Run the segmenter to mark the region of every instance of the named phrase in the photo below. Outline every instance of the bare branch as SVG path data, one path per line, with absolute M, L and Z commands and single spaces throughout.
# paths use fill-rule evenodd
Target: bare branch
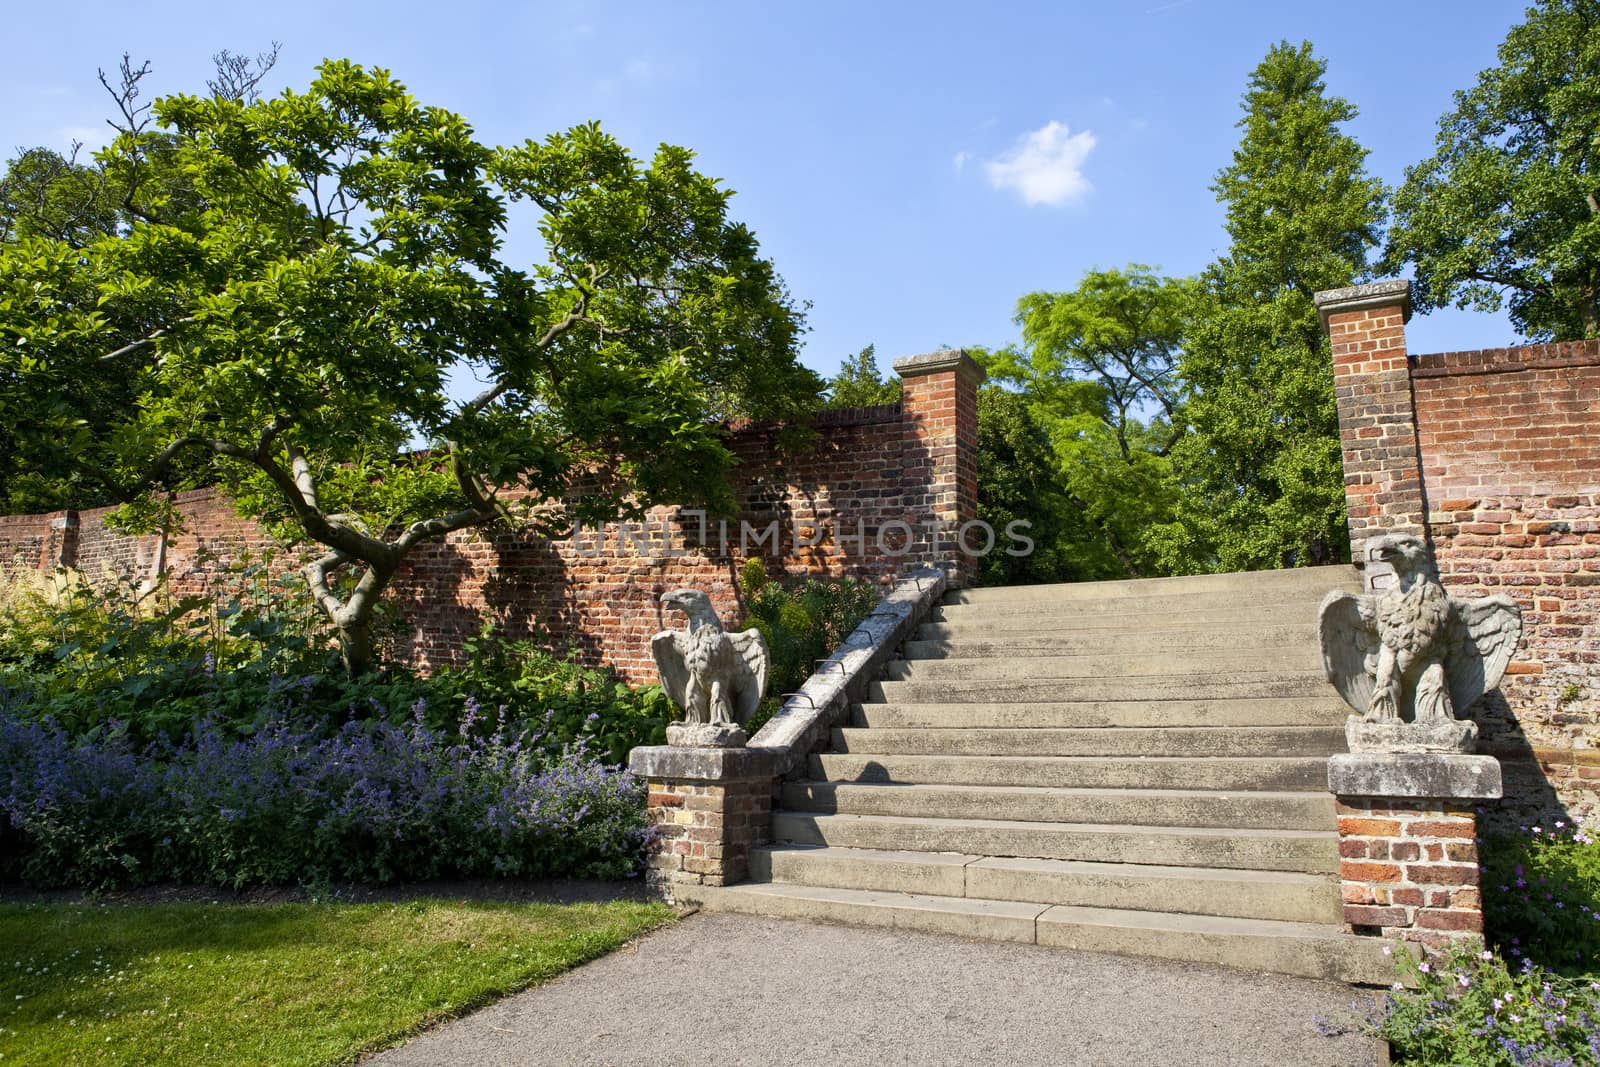
M 217 78 L 207 80 L 206 85 L 214 97 L 250 104 L 260 99 L 259 85 L 266 75 L 276 65 L 282 45 L 277 41 L 272 41 L 269 51 L 259 53 L 255 58 L 235 54 L 226 48 L 212 56 Z
M 98 357 L 99 361 L 104 362 L 114 360 L 148 346 L 171 333 L 176 327 L 197 321 L 196 316 L 186 316 L 169 326 L 160 328 L 148 335 L 125 345 L 113 351 Z

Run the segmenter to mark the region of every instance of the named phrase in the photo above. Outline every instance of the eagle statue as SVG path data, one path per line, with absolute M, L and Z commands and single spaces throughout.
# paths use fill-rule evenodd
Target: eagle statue
M 684 710 L 686 722 L 669 727 L 669 744 L 736 746 L 744 744 L 745 736 L 739 725 L 747 721 L 757 708 L 765 692 L 769 659 L 767 643 L 759 631 L 726 632 L 707 595 L 697 589 L 680 589 L 662 594 L 661 605 L 681 611 L 687 618 L 687 629 L 662 631 L 652 638 L 651 647 L 664 691 Z
M 1393 567 L 1397 584 L 1378 595 L 1358 596 L 1341 590 L 1328 593 L 1319 612 L 1319 635 L 1326 676 L 1357 716 L 1347 731 L 1354 751 L 1358 737 L 1414 726 L 1437 732 L 1443 749 L 1467 749 L 1476 736 L 1476 724 L 1456 722 L 1469 717 L 1469 708 L 1498 683 L 1521 637 L 1521 610 L 1509 596 L 1497 595 L 1467 601 L 1450 598 L 1433 569 L 1424 542 L 1414 535 L 1402 534 L 1384 536 L 1368 551 Z M 1432 751 L 1434 744 L 1419 742 L 1401 748 Z

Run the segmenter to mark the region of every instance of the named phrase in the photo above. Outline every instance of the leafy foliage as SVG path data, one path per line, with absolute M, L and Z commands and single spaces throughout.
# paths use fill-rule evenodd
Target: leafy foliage
M 98 158 L 108 182 L 136 207 L 117 232 L 75 247 L 43 235 L 0 246 L 0 350 L 17 355 L 18 403 L 81 365 L 113 365 L 133 391 L 117 422 L 75 452 L 123 485 L 149 484 L 188 454 L 247 511 L 323 548 L 310 569 L 312 594 L 338 634 L 349 673 L 372 670 L 376 605 L 405 556 L 417 543 L 512 515 L 503 494 L 516 488 L 539 529 L 636 512 L 654 502 L 725 504 L 730 458 L 718 420 L 735 415 L 779 422 L 799 418 L 814 404 L 819 381 L 794 359 L 802 318 L 748 229 L 727 219 L 729 192 L 693 169 L 689 151 L 664 144 L 646 165 L 593 124 L 509 148 L 481 144 L 463 117 L 418 102 L 388 72 L 329 60 L 305 92 L 163 97 L 147 112 L 134 104 L 143 70 L 123 69 L 121 134 Z M 546 248 L 542 263 L 519 269 L 499 254 L 510 201 L 532 204 Z M 445 389 L 452 376 L 485 383 L 477 397 L 457 402 Z M 405 451 L 419 437 L 434 446 L 422 455 Z M 125 517 L 160 521 L 147 510 Z
M 662 741 L 672 707 L 658 687 L 629 688 L 612 673 L 545 650 L 535 640 L 508 640 L 489 628 L 467 644 L 464 662 L 423 676 L 399 667 L 350 678 L 320 636 L 327 623 L 296 592 L 294 578 L 279 574 L 270 558 L 216 570 L 215 596 L 173 600 L 161 587 L 145 592 L 109 580 L 95 587 L 63 571 L 48 579 L 27 573 L 12 578 L 0 599 L 0 700 L 13 714 L 33 721 L 51 720 L 75 735 L 112 726 L 138 747 L 154 740 L 176 740 L 202 720 L 235 737 L 245 737 L 284 718 L 310 729 L 328 731 L 346 720 L 406 722 L 420 701 L 430 729 L 456 731 L 472 708 L 492 708 L 516 725 L 534 724 L 560 744 L 581 742 L 613 763 L 623 763 L 630 748 Z
M 1039 539 L 1044 557 L 1037 564 L 996 561 L 989 569 L 1010 568 L 1018 574 L 1069 573 L 1082 578 L 1135 577 L 1154 573 L 1161 563 L 1152 543 L 1152 532 L 1172 517 L 1174 491 L 1169 453 L 1182 432 L 1183 387 L 1175 371 L 1192 282 L 1160 276 L 1150 267 L 1134 263 L 1125 268 L 1089 271 L 1071 292 L 1030 292 L 1018 302 L 1017 321 L 1022 327 L 1025 350 L 1009 348 L 982 354 L 991 378 L 1021 390 L 1031 417 L 1046 431 L 1054 457 L 1055 480 L 1073 515 L 1053 520 L 1042 516 L 1042 527 L 1058 530 Z M 1041 512 L 1053 508 L 1049 495 L 1038 498 Z M 980 449 L 984 435 L 985 407 L 980 403 Z M 990 467 L 991 476 L 1002 481 L 1009 477 L 998 467 Z M 1051 555 L 1071 564 L 1050 566 Z
M 818 661 L 829 656 L 873 609 L 879 600 L 879 589 L 871 582 L 858 579 L 807 579 L 792 587 L 768 576 L 761 557 L 752 557 L 744 563 L 739 580 L 747 624 L 759 630 L 767 642 L 771 658 L 766 699 L 745 728 L 752 736 L 782 703 L 782 694 L 797 691 L 815 669 Z
M 1063 485 L 1062 469 L 1046 429 L 1036 418 L 1028 395 L 986 385 L 978 394 L 978 517 L 996 532 L 998 549 L 978 559 L 980 584 L 999 585 L 1086 580 L 1117 576 L 1122 572 L 1102 533 Z M 1025 555 L 1010 555 L 1004 550 L 1012 544 L 1005 532 L 1015 523 L 1028 524 L 1014 528 L 1032 542 L 1032 551 Z M 1019 552 L 1029 547 L 1019 542 L 1016 547 Z
M 1315 56 L 1309 43 L 1281 43 L 1253 70 L 1243 102 L 1243 138 L 1213 187 L 1227 208 L 1228 253 L 1204 271 L 1178 369 L 1190 390 L 1185 412 L 1191 429 L 1171 453 L 1182 485 L 1176 518 L 1158 531 L 1160 557 L 1170 570 L 1272 568 L 1334 562 L 1347 557 L 1342 464 L 1329 351 L 1313 302 L 1314 292 L 1348 285 L 1362 276 L 1382 218 L 1382 184 L 1364 173 L 1365 150 L 1340 127 L 1357 116 L 1354 106 L 1325 92 L 1325 61 Z
M 1441 118 L 1434 156 L 1407 170 L 1405 182 L 1395 195 L 1395 221 L 1385 250 L 1384 269 L 1396 273 L 1406 262 L 1415 265 L 1414 302 L 1421 311 L 1452 305 L 1494 311 L 1507 302 L 1514 327 L 1527 338 L 1540 340 L 1600 337 L 1600 115 L 1600 3 L 1595 0 L 1538 0 L 1499 47 L 1499 66 L 1481 72 L 1475 86 L 1455 94 L 1455 108 Z
M 1549 827 L 1537 826 L 1521 834 L 1487 838 L 1481 848 L 1484 867 L 1481 880 L 1487 931 L 1500 951 L 1513 959 L 1528 959 L 1546 968 L 1567 973 L 1600 977 L 1600 841 L 1594 831 L 1557 822 Z
M 885 378 L 877 365 L 874 345 L 869 344 L 858 353 L 844 360 L 838 373 L 827 381 L 824 408 L 865 407 L 900 403 L 903 384 L 896 378 Z
M 1464 1067 L 1529 1067 L 1562 1064 L 1578 1067 L 1600 1066 L 1600 983 L 1566 979 L 1540 969 L 1529 960 L 1514 968 L 1492 952 L 1459 947 L 1420 963 L 1405 959 L 1402 964 L 1416 984 L 1414 989 L 1395 988 L 1370 1020 L 1374 1031 L 1390 1043 L 1399 1063 L 1420 1065 L 1449 1064 Z

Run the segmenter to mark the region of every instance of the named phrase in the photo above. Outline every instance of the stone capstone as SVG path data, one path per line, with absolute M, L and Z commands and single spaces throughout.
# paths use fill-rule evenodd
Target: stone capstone
M 1338 797 L 1401 797 L 1479 799 L 1495 799 L 1503 796 L 1500 762 L 1492 756 L 1443 753 L 1350 753 L 1331 756 L 1328 765 L 1328 789 Z

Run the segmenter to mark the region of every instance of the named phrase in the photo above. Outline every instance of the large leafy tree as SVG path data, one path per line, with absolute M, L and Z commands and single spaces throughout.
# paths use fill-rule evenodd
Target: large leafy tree
M 1134 576 L 1152 573 L 1159 564 L 1150 542 L 1150 531 L 1172 518 L 1173 494 L 1169 454 L 1181 433 L 1182 386 L 1175 369 L 1192 282 L 1161 276 L 1149 267 L 1133 263 L 1126 268 L 1089 271 L 1072 291 L 1029 293 L 1018 302 L 1017 318 L 1025 344 L 987 354 L 986 366 L 992 378 L 1018 389 L 1051 441 L 1057 484 L 1081 517 L 1080 526 L 1100 545 L 1100 560 L 1112 560 L 1111 573 Z M 1087 570 L 1105 571 L 1098 562 Z
M 1383 186 L 1364 172 L 1365 150 L 1340 127 L 1357 116 L 1355 106 L 1326 92 L 1324 63 L 1309 45 L 1281 42 L 1252 71 L 1243 101 L 1240 144 L 1212 187 L 1225 207 L 1230 250 L 1203 272 L 1178 370 L 1190 391 L 1185 410 L 1191 431 L 1176 444 L 1172 454 L 1183 485 L 1176 520 L 1157 531 L 1163 558 L 1170 569 L 1247 569 L 1316 564 L 1347 558 L 1342 465 L 1329 349 L 1314 308 L 1314 292 L 1349 285 L 1364 275 L 1383 215 Z
M 1500 66 L 1481 72 L 1474 87 L 1455 94 L 1455 108 L 1441 118 L 1435 156 L 1409 169 L 1394 201 L 1395 219 L 1385 251 L 1385 269 L 1394 273 L 1409 261 L 1415 268 L 1414 301 L 1421 311 L 1451 305 L 1495 311 L 1508 303 L 1512 322 L 1523 335 L 1538 340 L 1600 337 L 1600 0 L 1540 0 L 1499 47 Z
M 979 559 L 979 581 L 986 586 L 1088 580 L 1120 576 L 1126 571 L 1102 531 L 1088 516 L 1083 501 L 1074 498 L 1063 482 L 1049 431 L 1036 416 L 1028 395 L 996 385 L 983 386 L 978 395 L 978 518 L 988 523 L 997 536 L 997 549 Z M 1031 545 L 1012 538 L 1012 533 L 1022 533 Z
M 798 419 L 814 402 L 819 382 L 793 358 L 802 320 L 749 230 L 727 218 L 729 191 L 694 170 L 689 151 L 665 145 L 645 164 L 592 124 L 506 149 L 481 144 L 461 116 L 416 102 L 386 71 L 330 60 L 307 89 L 267 99 L 225 92 L 158 99 L 148 124 L 128 122 L 100 163 L 137 208 L 120 231 L 80 245 L 34 235 L 0 249 L 0 345 L 32 362 L 20 374 L 49 373 L 57 361 L 91 358 L 132 382 L 136 395 L 98 453 L 118 484 L 147 484 L 183 457 L 197 457 L 248 513 L 265 516 L 316 548 L 306 573 L 311 591 L 337 631 L 352 673 L 372 667 L 374 608 L 409 553 L 420 543 L 513 514 L 552 534 L 579 517 L 627 513 L 664 499 L 725 505 L 730 461 L 719 418 Z M 545 253 L 535 266 L 512 265 L 501 252 L 509 200 L 534 207 Z M 174 172 L 181 184 L 150 180 Z

